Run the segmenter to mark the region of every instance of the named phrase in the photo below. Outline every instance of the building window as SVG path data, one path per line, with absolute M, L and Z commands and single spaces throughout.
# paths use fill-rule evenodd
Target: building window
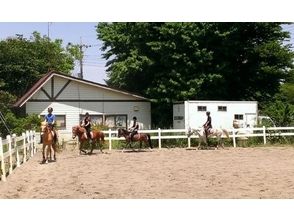
M 105 115 L 105 125 L 109 127 L 110 128 L 127 128 L 127 115 Z
M 241 114 L 235 114 L 234 117 L 234 119 L 239 120 L 243 120 L 243 115 Z
M 103 115 L 90 115 L 92 125 L 102 125 L 103 123 Z M 80 122 L 84 119 L 85 115 L 80 115 Z
M 206 111 L 207 109 L 207 107 L 205 106 L 198 106 L 198 111 Z
M 227 110 L 227 106 L 218 106 L 218 111 L 226 112 Z
M 56 128 L 59 130 L 65 130 L 66 128 L 66 116 L 64 115 L 55 115 L 55 120 Z M 45 116 L 46 115 L 40 115 L 41 119 L 44 120 Z

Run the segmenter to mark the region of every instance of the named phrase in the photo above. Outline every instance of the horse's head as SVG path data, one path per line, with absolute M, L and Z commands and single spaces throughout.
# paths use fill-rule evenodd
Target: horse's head
M 118 137 L 121 137 L 123 134 L 123 132 L 121 128 L 119 128 L 118 131 Z
M 85 128 L 82 127 L 78 125 L 73 127 L 72 128 L 72 136 L 73 140 L 76 136 L 79 136 L 85 132 Z
M 52 129 L 52 127 L 46 123 L 42 123 L 41 126 L 41 131 L 44 133 L 51 133 Z
M 77 134 L 78 136 L 78 126 L 74 126 L 73 128 L 72 126 L 72 137 L 73 139 L 76 138 Z
M 124 136 L 124 138 L 127 134 L 128 133 L 127 130 L 123 129 L 124 128 L 119 128 L 118 131 L 118 137 Z

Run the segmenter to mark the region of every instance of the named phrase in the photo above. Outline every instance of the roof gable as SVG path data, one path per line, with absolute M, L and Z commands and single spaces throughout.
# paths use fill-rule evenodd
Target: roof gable
M 28 101 L 32 98 L 40 97 L 44 97 L 56 99 L 62 97 L 63 93 L 67 92 L 67 94 L 74 96 L 79 91 L 79 98 L 83 99 L 86 96 L 81 97 L 81 90 L 89 96 L 99 97 L 99 93 L 104 99 L 107 98 L 115 100 L 118 99 L 128 99 L 135 100 L 150 101 L 150 100 L 141 96 L 121 90 L 110 87 L 105 85 L 82 79 L 66 75 L 55 71 L 51 71 L 45 75 L 33 85 L 31 89 L 24 94 L 14 105 L 14 107 L 21 107 Z M 61 83 L 62 85 L 55 86 L 56 83 Z M 54 89 L 47 89 L 51 86 Z M 53 80 L 57 78 L 59 80 Z

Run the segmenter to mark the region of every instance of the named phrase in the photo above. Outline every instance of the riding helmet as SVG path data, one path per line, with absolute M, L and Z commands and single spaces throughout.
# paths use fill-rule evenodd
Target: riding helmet
M 52 112 L 53 110 L 52 106 L 51 108 L 50 106 L 48 109 L 48 112 Z
M 137 119 L 134 115 L 133 120 L 137 120 Z

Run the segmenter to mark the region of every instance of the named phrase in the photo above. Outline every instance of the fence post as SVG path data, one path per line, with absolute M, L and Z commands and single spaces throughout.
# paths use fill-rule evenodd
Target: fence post
M 23 163 L 25 163 L 27 159 L 27 155 L 26 142 L 26 134 L 24 133 L 22 133 L 23 145 L 23 153 L 24 151 L 23 159 Z
M 113 150 L 112 149 L 112 144 L 111 137 L 112 137 L 111 133 L 111 129 L 109 129 L 109 151 Z
M 20 164 L 19 151 L 17 144 L 16 138 L 16 134 L 14 134 L 12 135 L 13 145 L 15 149 L 16 155 L 16 163 L 17 167 L 20 167 Z
M 8 135 L 6 137 L 8 143 L 9 151 L 9 174 L 13 173 L 12 172 L 13 165 L 12 164 L 12 142 L 11 137 L 12 136 Z
M 188 135 L 188 148 L 192 147 L 191 146 L 191 136 Z M 188 134 L 188 131 L 185 132 Z
M 266 133 L 265 126 L 263 126 L 263 133 L 264 145 L 266 144 Z
M 232 129 L 233 139 L 233 146 L 235 149 L 236 145 L 236 139 L 235 132 L 235 128 Z
M 0 136 L 0 153 L 1 167 L 1 171 L 0 169 L 1 175 L 1 179 L 2 181 L 6 181 L 6 175 L 5 168 L 4 155 L 3 148 L 2 139 Z
M 31 141 L 32 153 L 32 157 L 35 153 L 35 149 L 34 138 L 32 130 L 30 130 L 29 133 Z
M 158 139 L 159 149 L 161 149 L 161 130 L 162 129 L 158 128 Z

